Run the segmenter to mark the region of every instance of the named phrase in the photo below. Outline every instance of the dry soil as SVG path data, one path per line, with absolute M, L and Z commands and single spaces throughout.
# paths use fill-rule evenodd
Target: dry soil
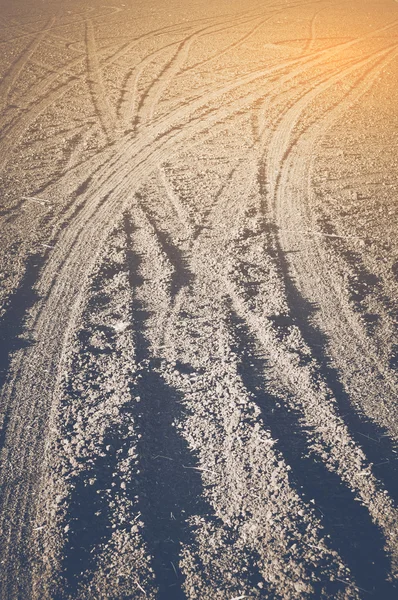
M 398 339 L 398 2 L 386 0 L 0 0 L 0 196 L 0 387 L 0 600 L 83 600 L 398 599 Z

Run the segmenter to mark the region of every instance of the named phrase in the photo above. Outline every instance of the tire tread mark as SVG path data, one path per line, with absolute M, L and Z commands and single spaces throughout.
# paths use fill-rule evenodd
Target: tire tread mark
M 235 22 L 231 25 L 227 21 L 222 23 L 212 24 L 196 30 L 180 42 L 175 54 L 169 62 L 165 66 L 160 76 L 152 83 L 141 101 L 137 118 L 143 124 L 153 119 L 156 106 L 162 95 L 174 78 L 183 71 L 182 68 L 189 56 L 190 49 L 197 39 L 206 35 L 216 32 L 223 32 L 228 29 L 233 28 L 240 24 Z M 142 68 L 140 73 L 138 76 L 142 73 Z
M 222 95 L 260 79 L 284 71 L 288 66 L 301 65 L 303 57 L 286 61 L 281 65 L 274 66 L 268 69 L 256 70 L 249 75 L 238 78 L 199 98 L 195 98 L 188 105 L 173 111 L 165 117 L 158 118 L 148 129 L 145 138 L 149 136 L 158 139 L 166 131 L 176 127 L 175 119 L 180 116 L 180 121 L 205 106 L 211 101 L 218 98 Z M 133 136 L 126 135 L 117 145 L 114 150 L 113 157 L 110 157 L 109 152 L 105 151 L 86 162 L 87 168 L 96 165 L 102 166 L 102 170 L 107 171 L 103 167 L 107 166 L 108 174 L 104 174 L 104 181 L 109 178 L 110 174 L 114 173 L 116 165 L 122 161 L 125 156 L 128 160 L 137 153 L 137 140 Z M 327 50 L 320 51 L 314 54 L 305 67 L 299 66 L 282 80 L 292 79 L 309 66 L 315 66 L 326 57 L 332 56 L 340 51 L 374 35 L 381 30 L 386 30 L 397 26 L 398 20 L 369 34 L 339 45 Z M 264 96 L 264 92 L 258 92 L 248 95 L 246 104 L 253 102 Z M 240 100 L 236 103 L 231 102 L 231 106 L 244 106 L 244 101 Z M 223 118 L 222 114 L 229 115 L 222 108 L 219 112 L 219 121 Z M 70 171 L 61 177 L 72 176 L 74 171 Z M 216 120 L 212 118 L 208 119 L 209 125 Z
M 0 111 L 4 110 L 7 103 L 8 98 L 11 93 L 12 89 L 22 72 L 24 68 L 45 38 L 48 30 L 48 27 L 55 22 L 55 18 L 50 18 L 46 26 L 28 46 L 24 52 L 18 57 L 2 80 L 0 86 Z
M 377 66 L 369 69 L 370 81 L 366 82 L 365 90 L 370 87 L 382 67 L 394 58 L 398 52 L 395 44 L 392 48 L 382 50 L 339 72 L 321 83 L 305 95 L 294 105 L 287 112 L 277 128 L 270 144 L 268 174 L 272 187 L 271 196 L 274 200 L 278 223 L 282 231 L 287 228 L 282 212 L 277 207 L 283 196 L 279 183 L 282 176 L 283 166 L 288 159 L 293 145 L 291 139 L 293 130 L 304 111 L 317 96 L 328 89 L 343 77 L 347 76 L 377 60 L 379 61 Z M 365 355 L 365 348 L 370 342 L 364 343 L 363 336 L 346 313 L 347 324 L 351 321 L 351 327 Z M 346 100 L 345 104 L 364 93 L 361 86 L 354 94 L 350 94 Z M 339 105 L 332 111 L 339 115 L 344 107 Z M 331 118 L 326 115 L 328 123 Z M 374 360 L 376 366 L 379 360 Z M 332 290 L 335 287 L 333 283 Z
M 87 19 L 86 26 L 86 40 L 87 58 L 88 76 L 94 105 L 100 122 L 106 136 L 108 142 L 114 141 L 115 137 L 115 114 L 109 101 L 101 71 L 100 62 L 98 56 L 93 22 Z
M 379 377 L 376 383 L 371 375 L 367 380 L 368 397 L 378 398 L 383 388 L 383 397 L 390 398 L 395 398 L 395 388 L 387 378 L 384 367 L 380 363 L 377 351 L 354 313 L 339 300 L 340 293 L 335 281 L 325 261 L 319 239 L 314 235 L 313 243 L 307 251 L 306 270 L 306 278 L 308 278 L 308 269 L 313 272 L 313 277 L 320 272 L 322 276 L 317 285 L 328 290 L 328 298 L 332 295 L 334 299 L 334 305 L 339 304 L 340 308 L 336 323 L 336 314 L 332 315 L 336 335 L 342 340 L 346 335 L 348 329 L 356 342 L 356 346 L 360 351 L 360 355 L 350 357 L 350 364 L 358 363 L 358 372 L 363 373 L 364 363 L 369 365 L 366 369 L 366 373 L 379 372 Z M 397 48 L 389 51 L 373 70 L 369 72 L 370 77 L 364 78 L 357 87 L 354 92 L 348 95 L 345 103 L 338 105 L 325 115 L 320 123 L 311 131 L 308 139 L 304 144 L 303 150 L 308 150 L 309 146 L 313 147 L 314 143 L 344 112 L 347 103 L 357 102 L 371 87 L 381 69 L 397 55 Z M 287 247 L 291 246 L 292 238 L 285 220 L 294 217 L 293 222 L 299 220 L 293 228 L 301 229 L 300 216 L 283 199 L 284 191 L 288 183 L 284 176 L 279 179 L 274 199 L 276 203 L 276 216 L 282 242 Z M 312 168 L 313 154 L 308 152 L 308 156 L 302 155 L 301 160 L 296 158 L 291 176 L 302 182 L 297 188 L 301 197 L 306 199 L 311 192 L 310 183 L 310 175 Z M 303 281 L 304 273 L 300 272 L 300 267 L 297 263 L 294 268 L 299 281 Z M 306 201 L 303 201 L 303 208 L 306 215 L 310 218 Z M 377 420 L 378 410 L 375 410 L 372 420 Z M 325 305 L 322 309 L 330 314 L 330 310 Z

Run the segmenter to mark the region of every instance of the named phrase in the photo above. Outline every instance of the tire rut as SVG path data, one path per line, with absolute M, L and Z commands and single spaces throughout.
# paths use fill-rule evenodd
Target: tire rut
M 159 229 L 150 213 L 143 202 L 143 199 L 138 192 L 136 195 L 140 207 L 153 231 L 155 237 L 159 243 L 173 270 L 170 280 L 170 300 L 172 304 L 176 296 L 182 288 L 187 287 L 192 283 L 194 276 L 189 267 L 188 261 L 184 254 L 170 239 L 169 235 L 163 231 Z
M 96 45 L 95 35 L 93 23 L 89 20 L 86 24 L 86 41 L 87 57 L 88 77 L 91 88 L 93 101 L 97 116 L 105 133 L 108 143 L 114 141 L 115 137 L 115 116 L 112 108 L 109 102 L 102 75 Z
M 12 89 L 26 65 L 39 47 L 42 42 L 45 38 L 49 28 L 48 26 L 56 22 L 52 17 L 45 26 L 43 32 L 39 33 L 39 34 L 13 64 L 2 80 L 0 88 L 0 111 L 3 111 L 7 103 L 8 98 L 12 91 Z
M 387 431 L 366 416 L 362 411 L 358 412 L 342 382 L 340 372 L 330 364 L 328 335 L 321 331 L 314 322 L 314 314 L 320 309 L 310 302 L 301 294 L 290 273 L 289 261 L 279 244 L 277 233 L 274 229 L 273 236 L 280 266 L 280 274 L 283 279 L 289 306 L 291 323 L 298 326 L 306 343 L 311 349 L 311 353 L 318 363 L 321 375 L 326 381 L 338 403 L 339 409 L 339 414 L 344 421 L 352 437 L 358 446 L 362 447 L 369 461 L 376 476 L 385 486 L 394 502 L 398 505 L 398 493 L 397 470 L 395 466 L 397 451 L 396 443 L 388 435 Z M 285 324 L 278 327 L 280 334 L 284 333 Z
M 309 93 L 307 99 L 303 98 L 291 111 L 291 115 L 287 115 L 274 139 L 273 145 L 278 148 L 278 152 L 281 157 L 278 168 L 272 157 L 269 166 L 269 177 L 275 180 L 276 175 L 276 188 L 271 194 L 276 212 L 276 217 L 283 241 L 284 246 L 289 235 L 286 230 L 293 227 L 291 223 L 287 226 L 285 220 L 288 213 L 284 212 L 284 217 L 279 207 L 283 203 L 282 199 L 286 185 L 286 174 L 278 181 L 278 175 L 282 164 L 286 165 L 293 160 L 289 153 L 296 151 L 295 144 L 290 140 L 292 130 L 303 111 L 308 105 L 308 101 L 317 96 L 317 88 Z M 332 121 L 344 111 L 345 104 L 361 97 L 371 85 L 383 65 L 388 63 L 396 54 L 395 48 L 386 51 L 381 51 L 381 56 L 375 66 L 368 67 L 360 79 L 354 93 L 348 94 L 344 100 L 329 112 L 321 123 L 315 123 L 315 129 L 311 129 L 307 136 L 311 137 L 311 147 L 314 143 L 313 134 L 317 140 L 323 130 L 327 128 Z M 348 326 L 351 330 L 353 335 L 362 351 L 361 361 L 368 355 L 371 363 L 380 373 L 381 377 L 385 380 L 387 394 L 389 385 L 383 374 L 383 368 L 378 365 L 375 351 L 369 355 L 370 340 L 365 338 L 364 334 L 353 313 L 342 306 L 340 322 L 340 329 L 345 331 Z M 299 191 L 303 185 L 300 181 L 302 176 L 305 183 L 305 194 L 308 194 L 308 175 L 298 175 L 298 171 L 308 173 L 308 164 L 312 164 L 312 153 L 307 150 L 309 139 L 307 139 L 305 151 L 301 150 L 301 161 L 296 157 L 293 177 L 296 177 Z M 328 295 L 331 290 L 335 290 L 335 284 L 326 273 L 327 269 L 322 267 L 320 271 L 318 266 L 312 268 L 317 272 L 322 272 L 322 276 L 329 280 Z M 314 238 L 314 250 L 318 258 L 310 259 L 313 266 L 320 261 L 323 266 L 322 251 L 317 250 L 319 242 Z M 298 262 L 295 267 L 297 273 L 301 273 Z M 304 229 L 298 223 L 297 230 Z M 320 306 L 324 307 L 324 303 L 319 299 Z M 339 293 L 335 291 L 335 297 L 339 298 Z M 348 67 L 349 72 L 356 68 Z M 383 59 L 383 52 L 387 55 Z M 303 140 L 307 138 L 303 133 Z M 304 168 L 303 161 L 307 162 Z M 304 281 L 301 275 L 300 281 Z M 365 59 L 371 61 L 373 58 Z
M 186 598 L 182 585 L 182 576 L 178 569 L 180 557 L 180 546 L 190 543 L 189 528 L 187 524 L 191 516 L 199 514 L 209 514 L 210 509 L 204 499 L 200 474 L 195 470 L 196 462 L 183 439 L 178 435 L 175 426 L 184 416 L 182 408 L 182 400 L 177 391 L 169 387 L 164 380 L 159 369 L 159 361 L 153 358 L 146 335 L 150 305 L 146 309 L 137 298 L 133 305 L 133 318 L 135 326 L 135 341 L 137 362 L 142 365 L 139 380 L 135 392 L 141 399 L 142 411 L 140 425 L 142 436 L 138 445 L 143 473 L 139 485 L 143 499 L 140 509 L 145 523 L 144 536 L 154 556 L 153 564 L 159 592 L 158 596 L 159 600 L 166 600 L 171 597 L 178 599 Z M 130 286 L 137 292 L 141 284 L 140 275 L 140 260 L 134 248 L 135 229 L 130 220 L 126 217 L 126 229 L 128 236 L 128 260 L 130 267 Z
M 237 344 L 236 351 L 241 360 L 239 373 L 245 386 L 252 395 L 253 400 L 260 408 L 264 422 L 270 430 L 272 438 L 277 440 L 275 447 L 280 451 L 287 464 L 293 468 L 292 477 L 296 484 L 296 488 L 307 504 L 312 502 L 321 516 L 320 519 L 331 546 L 342 557 L 352 574 L 358 591 L 363 589 L 384 598 L 393 598 L 397 589 L 387 581 L 390 565 L 384 550 L 385 541 L 379 529 L 374 524 L 367 510 L 356 501 L 355 495 L 336 473 L 332 473 L 313 451 L 312 445 L 311 428 L 305 421 L 302 415 L 289 405 L 289 398 L 276 397 L 266 391 L 268 386 L 266 376 L 269 369 L 266 360 L 246 324 L 237 314 L 231 311 L 231 323 Z M 330 589 L 330 595 L 337 592 Z

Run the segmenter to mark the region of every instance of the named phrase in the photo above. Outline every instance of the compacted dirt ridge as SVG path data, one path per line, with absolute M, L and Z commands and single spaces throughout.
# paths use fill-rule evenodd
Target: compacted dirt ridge
M 398 3 L 391 0 L 169 0 L 15 0 L 2 0 L 0 16 L 0 187 L 1 191 L 0 254 L 0 600 L 114 600 L 363 599 L 389 600 L 398 597 L 398 341 L 398 181 Z

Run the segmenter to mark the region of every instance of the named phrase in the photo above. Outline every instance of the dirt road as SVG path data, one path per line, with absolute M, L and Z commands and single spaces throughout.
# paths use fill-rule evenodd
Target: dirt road
M 228 1 L 42 0 L 0 1 L 0 188 L 1 192 L 0 225 L 0 600 L 113 600 L 358 599 L 388 600 L 398 597 L 398 341 L 398 159 L 398 4 L 391 0 L 270 0 Z

